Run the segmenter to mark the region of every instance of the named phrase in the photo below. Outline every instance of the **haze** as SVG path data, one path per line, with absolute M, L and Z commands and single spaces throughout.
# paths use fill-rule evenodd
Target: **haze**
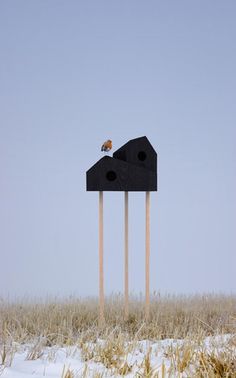
M 236 109 L 235 104 L 236 80 L 235 75 L 236 1 L 111 1 L 23 1 L 0 1 L 0 105 L 0 173 L 1 177 L 0 194 L 0 297 L 36 296 L 98 295 L 98 193 L 86 192 L 85 173 L 103 154 L 100 150 L 101 144 L 109 137 L 113 142 L 113 151 L 131 139 L 146 135 L 158 153 L 158 171 L 159 191 L 151 194 L 151 290 L 164 293 L 235 292 L 235 220 L 236 208 L 235 204 L 236 182 L 235 171 Z M 105 293 L 123 292 L 123 193 L 104 193 Z M 144 269 L 145 193 L 130 193 L 130 292 L 136 294 L 144 291 Z

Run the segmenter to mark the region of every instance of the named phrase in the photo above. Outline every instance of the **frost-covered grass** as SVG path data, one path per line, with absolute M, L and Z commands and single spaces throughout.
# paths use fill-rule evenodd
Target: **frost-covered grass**
M 146 324 L 144 320 L 143 298 L 131 298 L 129 319 L 124 321 L 122 296 L 118 295 L 106 299 L 106 321 L 104 327 L 98 327 L 98 304 L 96 299 L 76 299 L 37 301 L 19 301 L 12 303 L 0 300 L 0 375 L 9 378 L 23 378 L 33 374 L 37 377 L 61 377 L 66 378 L 89 377 L 116 377 L 120 376 L 139 377 L 236 377 L 236 339 L 234 335 L 236 322 L 236 297 L 232 295 L 161 296 L 152 295 L 150 321 Z

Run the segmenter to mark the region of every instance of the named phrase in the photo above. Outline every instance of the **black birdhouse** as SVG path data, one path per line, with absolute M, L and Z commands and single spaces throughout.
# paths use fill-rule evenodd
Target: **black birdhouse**
M 106 156 L 102 158 L 86 172 L 87 184 L 87 191 L 157 191 L 157 154 L 156 152 L 146 137 L 141 137 L 129 141 L 119 149 L 113 153 L 113 157 Z

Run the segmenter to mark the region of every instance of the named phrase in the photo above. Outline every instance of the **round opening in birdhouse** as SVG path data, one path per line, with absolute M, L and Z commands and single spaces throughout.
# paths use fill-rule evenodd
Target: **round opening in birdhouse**
M 147 155 L 145 151 L 140 151 L 138 154 L 138 159 L 141 161 L 145 161 L 147 157 Z
M 110 181 L 115 181 L 117 177 L 116 173 L 113 171 L 108 171 L 106 175 L 107 180 Z

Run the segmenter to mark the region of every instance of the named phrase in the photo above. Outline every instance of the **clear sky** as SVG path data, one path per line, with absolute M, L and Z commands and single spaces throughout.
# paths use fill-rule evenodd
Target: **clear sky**
M 0 280 L 0 296 L 96 295 L 98 290 L 98 193 L 86 192 L 86 170 L 103 156 L 100 150 L 103 140 L 113 139 L 114 151 L 130 139 L 146 135 L 158 153 L 159 192 L 151 194 L 151 289 L 165 293 L 236 292 L 236 239 L 235 232 L 236 154 L 235 150 L 236 132 L 236 2 L 216 0 L 180 1 L 100 0 L 89 1 L 56 0 L 20 1 L 2 0 L 0 4 Z M 104 193 L 105 283 L 106 294 L 123 291 L 123 193 Z M 144 237 L 145 193 L 130 193 L 130 292 L 138 294 L 144 290 Z

